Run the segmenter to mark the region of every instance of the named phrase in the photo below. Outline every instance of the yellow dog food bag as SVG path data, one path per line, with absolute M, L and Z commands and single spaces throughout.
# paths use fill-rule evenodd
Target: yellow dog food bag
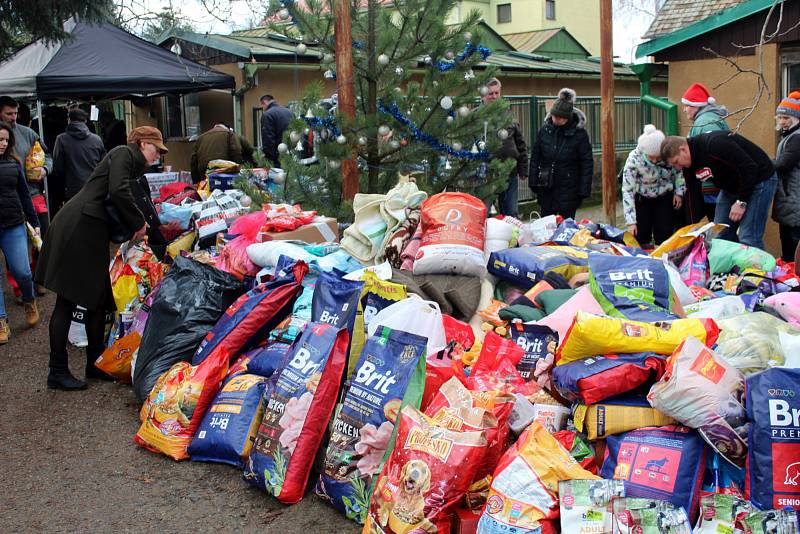
M 575 409 L 573 416 L 575 426 L 578 430 L 587 434 L 588 439 L 595 440 L 641 428 L 666 426 L 675 423 L 674 419 L 651 407 L 646 400 L 632 397 L 589 405 L 578 405 Z

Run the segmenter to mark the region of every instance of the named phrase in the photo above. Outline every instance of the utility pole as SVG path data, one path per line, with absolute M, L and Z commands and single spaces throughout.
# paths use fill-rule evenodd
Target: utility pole
M 351 20 L 350 5 L 348 0 L 334 0 L 335 37 L 338 107 L 347 119 L 347 127 L 351 127 L 355 122 L 355 99 L 352 48 Z M 351 152 L 351 158 L 342 162 L 342 189 L 344 200 L 352 200 L 359 189 L 359 180 L 355 151 L 354 148 Z
M 616 225 L 617 181 L 616 176 L 616 157 L 614 127 L 614 93 L 612 4 L 612 0 L 600 0 L 601 86 L 601 126 L 603 205 L 607 221 L 610 225 Z

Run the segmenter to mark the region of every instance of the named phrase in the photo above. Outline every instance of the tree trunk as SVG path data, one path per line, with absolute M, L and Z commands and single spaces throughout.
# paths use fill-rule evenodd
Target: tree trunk
M 355 125 L 355 102 L 354 79 L 352 52 L 352 39 L 350 15 L 350 6 L 348 0 L 335 0 L 334 8 L 336 51 L 336 59 L 338 106 L 347 121 L 346 127 L 351 128 Z M 351 150 L 351 157 L 342 163 L 342 192 L 344 200 L 352 200 L 358 191 L 359 183 L 357 164 L 354 150 Z
M 368 0 L 368 19 L 367 38 L 368 66 L 367 123 L 377 125 L 377 94 L 378 90 L 377 83 L 377 57 L 375 33 L 375 26 L 377 10 L 377 0 Z M 378 145 L 377 130 L 369 133 L 367 156 L 368 172 L 367 193 L 374 193 L 377 186 L 380 162 Z
M 612 0 L 600 0 L 601 48 L 601 127 L 603 204 L 607 222 L 612 225 L 616 225 L 616 199 L 617 195 L 616 158 L 614 130 L 614 82 L 613 59 L 612 24 Z

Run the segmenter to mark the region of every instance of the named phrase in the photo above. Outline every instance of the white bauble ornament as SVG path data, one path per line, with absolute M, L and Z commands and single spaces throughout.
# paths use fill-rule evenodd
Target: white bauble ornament
M 391 129 L 386 125 L 381 125 L 378 129 L 378 131 L 379 135 L 384 136 L 388 135 L 391 131 Z
M 464 35 L 465 40 L 470 41 L 472 41 L 471 40 L 473 36 L 471 32 L 464 32 L 463 37 Z
M 459 151 L 463 148 L 462 147 L 461 143 L 457 142 L 453 142 L 455 143 L 452 143 L 452 147 L 455 151 Z
M 485 96 L 489 93 L 489 89 L 486 85 L 480 87 L 479 91 L 481 95 L 481 96 Z
M 400 145 L 399 141 L 395 140 L 391 140 L 389 144 L 392 149 L 397 149 L 401 146 Z
M 289 18 L 290 14 L 289 10 L 285 8 L 283 8 L 278 11 L 278 16 L 281 20 L 285 20 Z
M 390 61 L 390 59 L 388 55 L 384 54 L 380 54 L 377 59 L 378 63 L 383 66 L 387 65 Z
M 482 151 L 486 149 L 486 144 L 484 141 L 480 141 L 477 146 Z
M 285 143 L 280 143 L 277 147 L 278 152 L 282 154 L 284 154 L 288 152 L 288 145 Z
M 324 178 L 320 177 L 317 181 L 318 184 L 320 185 L 324 185 L 325 183 L 325 182 Z
M 509 134 L 507 130 L 505 129 L 500 129 L 499 131 L 498 129 L 497 135 L 499 139 L 504 140 L 508 138 Z
M 300 139 L 300 134 L 294 131 L 291 131 L 289 136 L 290 138 L 291 143 L 293 144 L 297 143 Z
M 367 138 L 362 136 L 363 137 L 359 137 L 358 142 L 359 145 L 361 146 L 365 146 L 367 143 Z
M 336 142 L 341 145 L 345 144 L 347 141 L 347 137 L 341 134 L 340 135 L 336 137 Z
M 462 117 L 466 117 L 470 114 L 470 110 L 469 107 L 465 106 L 461 106 L 458 110 L 458 114 Z
M 252 198 L 247 195 L 243 195 L 239 200 L 241 206 L 247 208 L 251 206 L 252 204 Z
M 447 116 L 446 120 L 447 124 L 452 124 L 454 121 L 454 117 L 450 116 Z
M 331 169 L 337 169 L 341 166 L 341 162 L 338 160 L 329 160 L 328 164 Z
M 296 53 L 299 55 L 304 55 L 307 51 L 307 46 L 303 43 L 299 43 L 296 47 Z
M 330 53 L 325 53 L 323 56 L 323 62 L 328 63 L 330 63 L 334 61 L 334 55 Z
M 452 108 L 453 104 L 453 102 L 452 98 L 448 96 L 445 96 L 440 100 L 440 104 L 443 109 L 448 110 Z
M 330 70 L 326 70 L 323 75 L 325 79 L 331 80 L 335 78 L 335 74 L 332 70 L 328 69 Z
M 430 65 L 433 63 L 433 59 L 430 55 L 426 55 L 425 57 L 424 55 L 423 61 L 426 65 Z

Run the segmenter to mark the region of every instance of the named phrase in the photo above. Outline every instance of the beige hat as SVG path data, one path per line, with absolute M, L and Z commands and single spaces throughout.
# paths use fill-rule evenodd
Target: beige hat
M 127 138 L 127 143 L 142 142 L 148 142 L 157 147 L 162 154 L 168 153 L 168 149 L 163 142 L 163 137 L 161 133 L 157 128 L 150 126 L 142 126 L 134 129 L 130 132 Z

